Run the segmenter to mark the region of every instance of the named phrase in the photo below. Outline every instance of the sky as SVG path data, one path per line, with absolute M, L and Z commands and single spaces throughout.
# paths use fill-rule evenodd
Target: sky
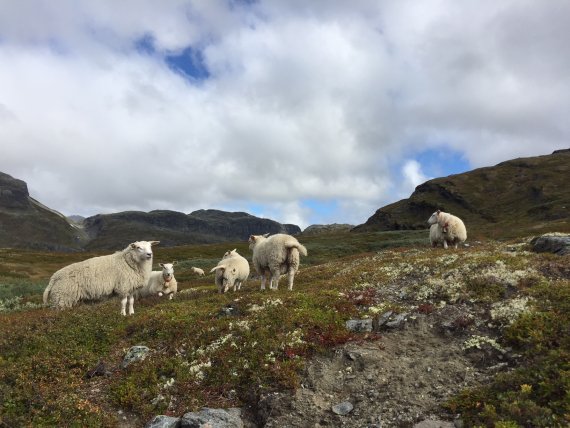
M 209 0 L 0 0 L 0 171 L 27 182 L 31 196 L 63 214 L 88 216 L 122 211 L 167 209 L 188 213 L 201 208 L 239 211 L 301 226 L 336 223 L 363 224 L 378 208 L 408 197 L 425 180 L 493 165 L 512 158 L 542 155 L 570 146 L 570 2 L 565 0 L 397 0 L 271 0 L 267 1 Z

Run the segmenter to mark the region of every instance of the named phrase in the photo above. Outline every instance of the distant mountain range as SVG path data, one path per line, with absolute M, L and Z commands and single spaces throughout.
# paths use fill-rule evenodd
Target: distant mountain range
M 437 209 L 449 212 L 462 218 L 467 225 L 469 237 L 504 237 L 537 234 L 548 231 L 570 232 L 570 149 L 556 151 L 550 155 L 510 160 L 491 167 L 477 169 L 464 173 L 430 180 L 418 186 L 410 197 L 378 209 L 364 224 L 354 227 L 345 224 L 313 225 L 304 230 L 304 234 L 335 233 L 350 230 L 354 232 L 417 229 L 427 229 L 426 219 Z M 0 172 L 0 247 L 14 247 L 47 250 L 74 251 L 85 249 L 118 249 L 135 240 L 159 240 L 165 246 L 247 240 L 250 234 L 277 233 L 296 234 L 302 232 L 298 226 L 261 218 L 242 212 L 227 212 L 216 210 L 200 210 L 187 214 L 173 211 L 159 210 L 148 212 L 131 211 L 88 217 L 72 216 L 68 218 L 30 197 L 25 182 Z
M 476 169 L 465 173 L 430 180 L 418 186 L 410 197 L 378 209 L 365 223 L 354 228 L 355 232 L 390 230 L 421 229 L 427 228 L 426 221 L 435 210 L 440 209 L 458 216 L 464 220 L 470 237 L 505 237 L 535 234 L 546 231 L 570 231 L 570 149 L 556 151 L 550 155 L 516 159 L 500 163 L 495 166 Z
M 0 172 L 0 247 L 13 247 L 43 250 L 74 251 L 85 249 L 120 249 L 128 243 L 138 240 L 160 240 L 163 246 L 247 240 L 251 234 L 278 233 L 296 234 L 302 232 L 298 226 L 290 224 L 282 224 L 270 219 L 261 218 L 242 212 L 227 212 L 216 210 L 201 210 L 186 214 L 178 212 L 161 210 L 146 212 L 131 211 L 87 217 L 73 216 L 67 217 L 43 205 L 30 196 L 25 182 Z

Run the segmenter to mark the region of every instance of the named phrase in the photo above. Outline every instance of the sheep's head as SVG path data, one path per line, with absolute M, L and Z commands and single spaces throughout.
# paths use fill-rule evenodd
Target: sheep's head
M 237 276 L 237 270 L 234 266 L 229 268 L 224 265 L 220 265 L 213 268 L 210 272 L 214 272 L 222 274 L 222 292 L 224 293 L 228 291 L 234 284 Z
M 232 250 L 226 251 L 223 257 L 223 259 L 225 259 L 229 257 L 234 257 L 232 256 L 238 255 L 237 250 L 238 249 L 234 249 Z
M 171 263 L 159 263 L 159 264 L 162 268 L 162 275 L 165 282 L 167 283 L 173 279 L 174 275 L 174 271 L 173 267 L 175 263 L 175 262 Z
M 131 243 L 128 248 L 136 254 L 138 259 L 143 260 L 148 259 L 152 259 L 153 254 L 152 251 L 152 246 L 157 244 L 161 241 L 136 241 L 138 242 Z
M 438 210 L 431 215 L 427 222 L 430 225 L 432 225 L 438 222 L 438 218 L 441 212 L 442 211 Z
M 267 233 L 263 235 L 250 235 L 249 240 L 248 238 L 249 248 L 251 251 L 255 246 L 255 245 L 264 240 L 269 236 L 269 233 Z

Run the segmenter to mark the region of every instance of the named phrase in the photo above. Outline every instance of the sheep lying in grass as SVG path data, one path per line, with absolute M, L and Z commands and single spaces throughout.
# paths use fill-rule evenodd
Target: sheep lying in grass
M 167 294 L 171 300 L 177 291 L 177 282 L 174 276 L 174 266 L 176 263 L 175 261 L 171 263 L 161 263 L 158 265 L 162 267 L 162 271 L 152 271 L 146 285 L 135 292 L 135 297 L 138 298 L 154 295 L 162 296 Z
M 134 314 L 134 292 L 147 284 L 152 270 L 152 246 L 158 244 L 160 241 L 139 241 L 130 244 L 123 250 L 110 255 L 96 257 L 64 267 L 53 274 L 44 292 L 43 297 L 44 304 L 51 302 L 53 306 L 61 309 L 71 307 L 81 301 L 98 300 L 115 294 L 121 297 L 121 314 L 126 316 L 126 304 L 129 300 L 129 315 Z
M 261 275 L 261 290 L 265 289 L 266 276 L 269 275 L 270 279 L 269 283 L 270 289 L 277 289 L 279 280 L 281 274 L 288 274 L 288 289 L 292 291 L 295 273 L 298 271 L 300 260 L 299 254 L 306 256 L 307 252 L 306 248 L 294 237 L 286 234 L 278 234 L 268 237 L 267 233 L 264 235 L 251 235 L 249 239 L 249 247 L 253 252 L 253 264 L 258 274 Z
M 467 233 L 465 225 L 461 219 L 451 214 L 438 210 L 428 219 L 428 224 L 432 225 L 436 224 L 439 225 L 443 236 L 443 244 L 444 248 L 448 248 L 448 244 L 454 245 L 457 249 L 459 242 L 464 242 L 467 238 Z
M 199 275 L 200 276 L 204 276 L 205 273 L 204 273 L 203 269 L 195 267 L 191 267 L 191 271 Z
M 215 272 L 215 282 L 220 293 L 225 293 L 233 286 L 233 291 L 240 290 L 242 285 L 248 278 L 250 271 L 249 262 L 234 249 L 225 253 L 221 261 L 209 272 Z

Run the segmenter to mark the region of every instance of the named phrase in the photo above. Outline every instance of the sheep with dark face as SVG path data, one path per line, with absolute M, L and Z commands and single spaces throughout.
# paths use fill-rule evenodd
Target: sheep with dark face
M 249 247 L 253 252 L 253 264 L 258 274 L 261 275 L 261 290 L 265 289 L 266 276 L 270 277 L 269 283 L 270 289 L 277 289 L 279 279 L 282 274 L 288 274 L 288 289 L 292 291 L 295 274 L 298 270 L 300 262 L 300 254 L 307 256 L 307 249 L 301 244 L 293 236 L 285 234 L 278 234 L 270 236 L 266 235 L 251 235 L 249 239 Z
M 448 245 L 454 245 L 456 249 L 459 243 L 464 242 L 467 238 L 467 231 L 463 222 L 460 218 L 448 213 L 438 210 L 432 214 L 428 220 L 428 225 L 438 225 L 442 236 L 444 248 L 448 248 Z M 430 233 L 431 235 L 431 228 Z
M 117 294 L 121 299 L 121 314 L 126 315 L 127 299 L 129 303 L 129 315 L 134 314 L 134 293 L 147 284 L 151 273 L 153 253 L 151 247 L 160 241 L 138 241 L 128 245 L 125 249 L 110 255 L 95 257 L 66 266 L 53 274 L 44 292 L 43 297 L 44 304 L 50 303 L 55 307 L 60 309 L 72 307 L 81 301 L 98 300 Z

